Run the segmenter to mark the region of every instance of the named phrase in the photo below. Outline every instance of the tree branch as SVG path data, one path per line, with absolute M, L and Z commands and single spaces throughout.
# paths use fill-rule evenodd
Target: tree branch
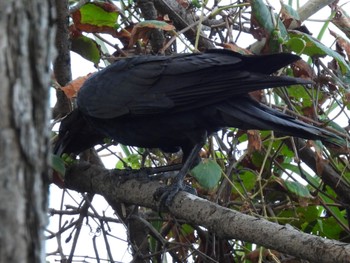
M 154 0 L 154 4 L 158 11 L 163 14 L 168 14 L 170 18 L 173 22 L 175 26 L 179 31 L 192 25 L 194 26 L 189 28 L 191 29 L 185 31 L 184 34 L 189 41 L 194 45 L 196 37 L 196 33 L 198 29 L 197 26 L 196 21 L 193 15 L 191 14 L 183 7 L 176 1 L 168 0 Z M 204 37 L 200 36 L 199 38 L 198 47 L 199 50 L 205 50 L 210 48 L 214 48 L 214 44 Z
M 303 233 L 287 225 L 285 226 L 279 225 L 257 217 L 253 217 L 221 206 L 185 192 L 180 192 L 175 198 L 173 203 L 169 208 L 170 212 L 175 216 L 183 219 L 190 223 L 202 226 L 217 234 L 220 238 L 237 239 L 250 242 L 314 262 L 347 262 L 350 257 L 350 245 L 348 244 Z M 154 209 L 158 209 L 158 204 L 153 197 L 153 193 L 162 185 L 155 181 L 141 182 L 143 181 L 133 179 L 125 181 L 125 177 L 126 172 L 122 170 L 108 170 L 97 166 L 93 166 L 86 163 L 79 163 L 72 166 L 67 170 L 66 177 L 66 184 L 67 188 L 81 192 L 87 192 L 99 194 L 110 200 L 143 206 Z
M 296 145 L 298 145 L 298 157 L 318 175 L 322 179 L 324 183 L 328 185 L 338 194 L 341 199 L 341 201 L 349 205 L 350 205 L 350 187 L 346 181 L 339 175 L 329 163 L 328 161 L 318 158 L 316 154 L 309 148 L 303 140 L 298 138 L 294 138 Z M 293 148 L 290 142 L 286 141 L 287 146 L 292 150 Z
M 154 0 L 137 0 L 137 3 L 142 13 L 143 17 L 147 20 L 157 20 L 157 11 L 154 6 L 153 1 Z M 165 38 L 162 30 L 158 29 L 153 29 L 151 32 L 150 36 L 150 40 L 152 48 L 153 53 L 157 54 L 162 48 L 164 44 L 165 40 Z
M 57 56 L 53 64 L 55 77 L 57 82 L 61 86 L 65 86 L 71 79 L 70 47 L 69 34 L 68 26 L 69 24 L 69 15 L 68 4 L 67 0 L 55 0 L 57 15 L 57 28 L 55 42 L 56 47 L 57 51 Z M 68 99 L 62 90 L 58 89 L 56 91 L 57 102 L 53 110 L 53 117 L 56 118 L 61 117 L 65 115 L 72 110 Z
M 301 7 L 297 10 L 298 13 L 301 21 L 303 22 L 304 21 L 317 12 L 324 7 L 334 2 L 334 0 L 309 0 Z

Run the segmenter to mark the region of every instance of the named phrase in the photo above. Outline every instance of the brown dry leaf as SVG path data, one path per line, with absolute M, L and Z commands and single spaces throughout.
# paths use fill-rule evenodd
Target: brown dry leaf
M 237 44 L 233 43 L 224 43 L 219 45 L 221 46 L 225 49 L 227 49 L 241 54 L 248 55 L 253 54 L 252 52 L 247 49 L 239 47 Z
M 268 38 L 269 34 L 269 32 L 265 29 L 259 26 L 258 23 L 254 17 L 252 15 L 251 20 L 251 25 L 250 32 L 251 32 L 253 37 L 259 41 L 260 41 L 264 38 Z
M 311 106 L 310 107 L 306 107 L 302 108 L 303 115 L 311 119 L 315 119 L 315 118 L 317 115 L 316 111 L 315 113 L 315 108 Z
M 186 9 L 190 6 L 190 2 L 186 0 L 176 0 L 177 3 L 181 6 Z
M 332 59 L 331 61 L 327 63 L 328 68 L 334 71 L 335 72 L 341 71 L 340 70 L 340 69 L 339 65 L 335 59 Z
M 256 130 L 249 130 L 247 131 L 248 139 L 248 152 L 250 153 L 256 151 L 260 151 L 262 146 L 262 142 L 261 140 L 260 133 Z
M 274 250 L 270 250 L 264 249 L 262 255 L 261 256 L 260 250 L 261 249 L 257 249 L 253 251 L 246 255 L 246 259 L 250 260 L 252 263 L 256 263 L 260 262 L 260 255 L 264 260 L 265 261 L 269 261 L 277 262 L 273 259 L 282 258 L 282 254 L 279 252 Z
M 134 25 L 130 25 L 122 29 L 118 32 L 116 32 L 115 37 L 119 39 L 122 43 L 124 47 L 127 47 L 129 44 L 131 36 L 131 33 L 134 27 Z
M 348 38 L 350 38 L 350 18 L 345 11 L 341 8 L 337 6 L 333 6 L 332 8 L 336 13 L 333 19 L 332 18 L 332 23 L 338 27 L 341 31 L 345 33 Z
M 52 183 L 53 183 L 57 186 L 62 189 L 64 189 L 65 185 L 64 183 L 64 179 L 61 174 L 56 171 L 53 168 L 52 173 Z
M 76 79 L 67 84 L 66 86 L 60 88 L 64 91 L 64 92 L 66 96 L 70 99 L 71 99 L 77 96 L 77 94 L 81 87 L 84 83 L 92 74 L 93 73 L 90 73 L 85 76 L 81 77 L 79 77 Z
M 309 206 L 310 204 L 310 198 L 308 198 L 298 197 L 298 203 L 300 207 L 304 207 L 304 208 Z
M 153 20 L 148 20 L 139 23 L 133 27 L 131 34 L 129 45 L 130 49 L 137 41 L 141 39 L 145 42 L 147 42 L 149 37 L 149 35 L 152 31 L 154 29 L 160 29 L 166 31 L 170 31 L 175 30 L 174 26 L 163 21 Z
M 344 94 L 343 99 L 345 103 L 346 104 L 350 104 L 350 93 L 348 92 Z
M 329 162 L 322 157 L 322 153 L 321 153 L 316 150 L 316 167 L 317 175 L 321 177 L 321 176 L 323 173 L 324 168 Z
M 293 29 L 297 28 L 301 26 L 301 20 L 297 17 L 293 16 L 293 14 L 289 12 L 291 11 L 289 10 L 288 10 L 286 5 L 283 4 L 280 12 L 281 16 L 281 19 L 287 30 L 288 29 Z
M 303 78 L 309 80 L 313 80 L 316 76 L 316 75 L 311 67 L 308 63 L 301 59 L 292 64 L 291 67 L 293 71 L 293 75 L 296 77 Z
M 349 61 L 350 59 L 350 42 L 349 42 L 338 34 L 331 30 L 329 30 L 331 35 L 335 37 L 338 47 L 342 50 L 340 51 L 345 51 L 346 54 L 348 58 Z
M 316 82 L 321 86 L 326 86 L 328 87 L 330 91 L 334 91 L 338 90 L 337 86 L 332 82 L 334 81 L 331 76 L 321 75 L 317 77 Z
M 264 92 L 262 90 L 259 90 L 255 91 L 249 92 L 249 95 L 256 100 L 260 102 L 265 102 L 266 100 L 264 96 Z

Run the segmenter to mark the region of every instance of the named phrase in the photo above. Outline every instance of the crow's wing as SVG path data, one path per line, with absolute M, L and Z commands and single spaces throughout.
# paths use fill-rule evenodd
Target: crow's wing
M 300 58 L 291 54 L 278 54 L 259 56 L 243 56 L 237 53 L 223 50 L 217 50 L 200 54 L 187 54 L 169 57 L 161 56 L 140 56 L 119 61 L 92 76 L 85 82 L 78 95 L 78 106 L 81 111 L 90 116 L 98 118 L 114 118 L 129 114 L 135 116 L 166 113 L 170 111 L 174 113 L 198 108 L 222 101 L 236 95 L 245 94 L 251 91 L 267 88 L 309 82 L 294 78 L 269 76 L 270 73 Z
M 265 130 L 272 130 L 281 134 L 298 137 L 306 139 L 319 140 L 340 146 L 344 146 L 345 141 L 332 132 L 326 130 L 306 123 L 298 120 L 293 117 L 259 103 L 248 96 L 241 96 L 240 99 L 227 101 L 215 107 L 222 113 L 222 117 L 227 127 L 234 127 L 246 130 L 252 129 Z

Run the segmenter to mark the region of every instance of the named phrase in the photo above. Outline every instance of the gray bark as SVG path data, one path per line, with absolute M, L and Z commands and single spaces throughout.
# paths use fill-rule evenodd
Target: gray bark
M 333 0 L 309 0 L 311 1 L 307 1 L 303 6 L 298 9 L 298 13 L 301 21 L 303 22 L 304 21 L 317 12 L 326 6 L 333 3 L 335 1 Z
M 0 224 L 0 262 L 45 262 L 43 231 L 46 224 L 47 194 L 47 178 L 49 159 L 49 110 L 48 106 L 50 61 L 52 52 L 52 40 L 53 6 L 50 0 L 43 1 L 39 0 L 9 0 L 0 2 L 0 77 L 1 81 L 0 90 Z
M 339 241 L 326 239 L 301 232 L 288 225 L 281 225 L 271 222 L 259 217 L 254 217 L 226 208 L 220 206 L 216 204 L 185 192 L 180 192 L 175 197 L 173 203 L 169 208 L 170 212 L 178 219 L 183 219 L 190 224 L 199 225 L 215 233 L 218 237 L 226 239 L 237 239 L 257 244 L 267 248 L 273 249 L 312 262 L 324 263 L 333 262 L 341 263 L 349 262 L 350 254 L 350 245 Z M 80 163 L 70 167 L 66 174 L 65 181 L 67 188 L 81 192 L 87 192 L 101 195 L 110 201 L 121 202 L 129 204 L 135 204 L 156 210 L 158 206 L 153 197 L 154 192 L 161 186 L 156 180 L 147 182 L 134 180 L 125 181 L 125 176 L 129 177 L 137 174 L 130 174 L 126 175 L 124 170 L 107 170 L 97 166 L 90 165 L 86 163 Z

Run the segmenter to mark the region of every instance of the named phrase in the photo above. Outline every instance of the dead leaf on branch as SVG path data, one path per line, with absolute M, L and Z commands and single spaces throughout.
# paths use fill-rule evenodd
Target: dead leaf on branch
M 76 78 L 76 79 L 70 82 L 65 86 L 61 88 L 65 94 L 69 99 L 71 99 L 77 96 L 77 94 L 81 87 L 84 83 L 93 73 L 90 73 L 85 76 Z
M 131 48 L 137 41 L 141 39 L 146 42 L 147 42 L 149 38 L 149 34 L 151 33 L 153 29 L 158 29 L 166 31 L 170 31 L 175 30 L 174 26 L 163 21 L 153 20 L 147 20 L 136 24 L 132 30 L 129 44 L 129 48 Z
M 344 50 L 346 54 L 349 62 L 350 58 L 350 42 L 345 39 L 338 34 L 331 30 L 329 30 L 331 35 L 335 37 L 336 38 L 337 48 L 337 49 L 341 49 L 338 51 L 343 52 Z
M 248 152 L 260 151 L 262 146 L 262 142 L 261 140 L 260 133 L 256 130 L 249 130 L 247 131 L 248 139 Z

